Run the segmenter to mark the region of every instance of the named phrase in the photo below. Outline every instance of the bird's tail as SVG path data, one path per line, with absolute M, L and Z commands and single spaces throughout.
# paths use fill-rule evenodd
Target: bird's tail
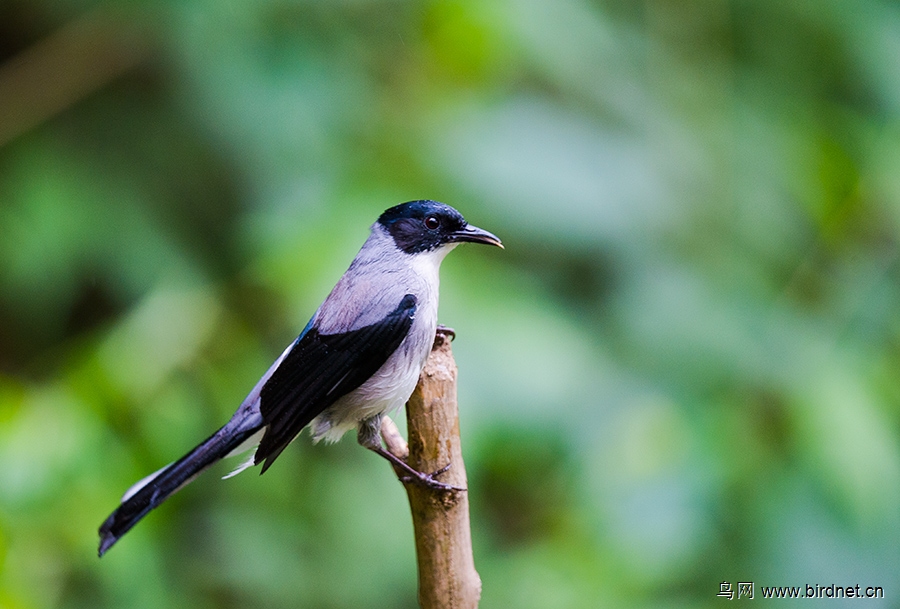
M 125 493 L 121 504 L 105 521 L 99 529 L 100 540 L 99 555 L 101 556 L 147 514 L 212 464 L 225 457 L 239 452 L 255 440 L 254 436 L 261 432 L 261 419 L 246 421 L 231 421 L 179 460 L 138 482 Z

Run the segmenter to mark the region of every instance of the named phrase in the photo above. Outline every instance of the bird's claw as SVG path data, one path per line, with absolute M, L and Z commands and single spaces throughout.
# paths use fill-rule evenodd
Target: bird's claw
M 423 473 L 415 469 L 403 460 L 378 445 L 371 446 L 366 444 L 366 447 L 375 452 L 392 463 L 399 480 L 405 484 L 416 484 L 433 490 L 448 491 L 466 491 L 467 489 L 439 482 L 435 478 L 449 470 L 451 466 L 451 463 L 436 471 L 430 474 Z
M 413 483 L 433 490 L 448 491 L 457 491 L 462 492 L 467 490 L 466 488 L 454 486 L 449 484 L 443 483 L 434 479 L 450 469 L 451 465 L 449 462 L 446 466 L 429 474 L 416 471 L 414 475 L 407 475 L 400 478 L 403 483 Z
M 454 329 L 450 327 L 446 326 L 442 324 L 438 324 L 436 330 L 436 334 L 441 335 L 448 338 L 452 341 L 456 337 L 456 333 Z
M 444 473 L 450 469 L 452 464 L 453 463 L 448 463 L 448 464 L 432 473 L 431 476 L 434 477 L 438 476 Z

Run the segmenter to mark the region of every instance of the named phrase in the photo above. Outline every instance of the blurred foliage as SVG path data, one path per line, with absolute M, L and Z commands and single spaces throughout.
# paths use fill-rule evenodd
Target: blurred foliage
M 718 583 L 882 585 L 894 603 L 900 560 L 900 88 L 900 7 L 886 0 L 781 2 L 776 0 L 531 0 L 123 2 L 8 0 L 0 5 L 0 460 L 0 608 L 414 607 L 416 595 L 412 533 L 403 492 L 384 463 L 347 441 L 328 447 L 298 441 L 263 478 L 249 474 L 222 483 L 209 473 L 154 512 L 102 561 L 96 559 L 96 529 L 131 483 L 177 457 L 225 421 L 261 373 L 300 329 L 352 258 L 380 210 L 401 201 L 425 197 L 446 201 L 505 240 L 506 252 L 462 248 L 444 263 L 441 321 L 456 328 L 464 443 L 471 482 L 476 562 L 484 581 L 483 607 L 691 607 L 717 604 Z

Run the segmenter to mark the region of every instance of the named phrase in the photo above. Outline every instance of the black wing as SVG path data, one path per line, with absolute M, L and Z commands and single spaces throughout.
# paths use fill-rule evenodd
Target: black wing
M 417 300 L 413 294 L 406 294 L 394 311 L 377 323 L 341 334 L 320 334 L 314 327 L 302 334 L 263 387 L 260 394 L 260 408 L 266 431 L 255 454 L 255 464 L 265 461 L 261 473 L 267 469 L 287 445 L 318 415 L 344 395 L 359 387 L 383 365 L 408 334 L 415 312 Z

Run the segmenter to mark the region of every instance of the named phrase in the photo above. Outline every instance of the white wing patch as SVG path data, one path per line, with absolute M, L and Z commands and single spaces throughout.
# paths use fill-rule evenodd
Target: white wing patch
M 249 450 L 254 451 L 238 467 L 221 479 L 228 479 L 255 465 L 255 455 L 256 449 L 264 434 L 266 428 L 262 428 L 244 441 L 237 447 L 224 457 L 226 458 L 236 456 Z
M 172 464 L 170 463 L 151 474 L 143 478 L 128 488 L 124 495 L 122 497 L 121 502 L 124 503 L 157 477 Z

